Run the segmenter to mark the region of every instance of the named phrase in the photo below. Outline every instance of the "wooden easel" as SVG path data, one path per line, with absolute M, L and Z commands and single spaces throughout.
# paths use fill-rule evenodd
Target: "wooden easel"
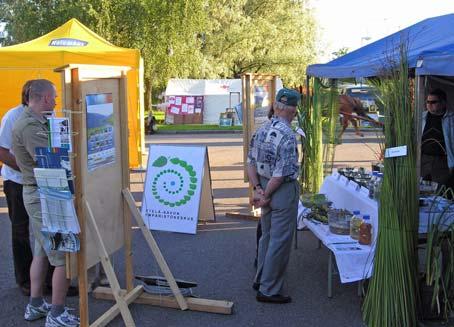
M 70 65 L 55 70 L 62 73 L 63 105 L 72 110 L 65 114 L 70 117 L 73 131 L 73 148 L 74 156 L 72 161 L 75 191 L 75 205 L 81 229 L 80 239 L 81 248 L 76 258 L 72 255 L 67 262 L 68 278 L 79 277 L 79 300 L 81 327 L 105 326 L 120 313 L 127 327 L 136 326 L 127 305 L 134 302 L 181 309 L 227 314 L 232 314 L 233 302 L 183 297 L 169 268 L 154 238 L 144 223 L 129 189 L 128 133 L 127 122 L 127 84 L 125 71 L 121 68 L 116 71 L 111 71 L 109 77 L 100 66 Z M 113 125 L 115 145 L 115 160 L 104 167 L 90 172 L 87 166 L 88 155 L 87 144 L 87 132 L 85 96 L 92 93 L 97 94 L 109 93 L 113 100 Z M 140 229 L 173 293 L 173 297 L 164 297 L 145 294 L 142 286 L 133 287 L 133 280 L 131 214 L 140 228 Z M 93 293 L 95 298 L 115 300 L 115 304 L 93 323 L 89 324 L 87 269 L 101 261 L 111 288 L 97 288 Z M 123 246 L 125 253 L 126 291 L 121 289 L 109 257 Z

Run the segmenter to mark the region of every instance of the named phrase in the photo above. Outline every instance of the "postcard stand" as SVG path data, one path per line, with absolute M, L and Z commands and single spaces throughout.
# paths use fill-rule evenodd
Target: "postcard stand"
M 81 327 L 105 326 L 120 313 L 126 326 L 136 326 L 127 306 L 133 302 L 168 307 L 225 314 L 232 314 L 233 302 L 183 297 L 169 268 L 150 231 L 145 225 L 129 189 L 128 135 L 127 116 L 127 91 L 126 70 L 120 66 L 117 72 L 110 67 L 107 72 L 102 66 L 88 65 L 69 65 L 54 70 L 62 74 L 63 107 L 71 110 L 65 113 L 70 119 L 74 133 L 72 143 L 73 150 L 72 171 L 74 176 L 75 206 L 81 229 L 80 238 L 80 252 L 67 258 L 68 278 L 79 277 L 79 300 Z M 133 280 L 131 216 L 133 216 L 172 291 L 173 296 L 165 296 L 145 294 L 142 286 L 134 287 Z M 101 262 L 109 282 L 111 288 L 99 287 L 93 291 L 94 298 L 115 300 L 115 304 L 93 323 L 89 324 L 87 269 Z M 110 127 L 103 127 L 87 118 L 90 114 L 95 118 L 100 116 L 89 111 L 88 101 L 89 97 L 108 98 L 111 112 L 101 120 Z M 121 289 L 109 256 L 122 248 L 125 252 L 125 262 L 126 290 Z M 101 148 L 98 154 L 109 153 L 109 155 L 93 156 L 92 143 L 108 145 L 108 149 Z M 99 136 L 92 136 L 100 131 L 107 135 Z

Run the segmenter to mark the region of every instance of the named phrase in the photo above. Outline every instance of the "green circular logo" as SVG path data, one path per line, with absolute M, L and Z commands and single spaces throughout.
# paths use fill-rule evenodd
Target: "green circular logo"
M 153 162 L 153 167 L 160 168 L 155 170 L 155 173 L 152 178 L 152 187 L 151 189 L 153 197 L 162 204 L 169 207 L 177 207 L 186 204 L 193 196 L 197 187 L 197 181 L 196 174 L 192 166 L 185 161 L 175 157 L 169 159 L 164 156 L 161 156 Z

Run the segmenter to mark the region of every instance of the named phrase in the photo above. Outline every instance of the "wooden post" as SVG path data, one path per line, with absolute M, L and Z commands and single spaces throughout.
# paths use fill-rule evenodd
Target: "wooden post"
M 76 192 L 75 203 L 75 207 L 82 233 L 79 234 L 80 242 L 80 250 L 77 254 L 77 269 L 79 284 L 79 299 L 80 321 L 82 327 L 89 327 L 88 296 L 88 282 L 86 266 L 86 237 L 85 233 L 86 229 L 86 221 L 84 212 L 82 187 L 82 164 L 81 160 L 74 160 L 73 171 L 73 176 L 75 176 L 74 185 Z M 71 92 L 72 112 L 72 128 L 76 131 L 80 131 L 82 127 L 82 120 L 85 116 L 80 114 L 81 108 L 79 72 L 78 68 L 74 68 L 70 70 L 71 74 Z M 73 135 L 75 141 L 73 143 L 73 153 L 80 154 L 83 135 L 81 132 Z
M 155 240 L 151 233 L 147 227 L 144 223 L 142 217 L 135 204 L 135 202 L 128 188 L 123 190 L 123 195 L 125 199 L 128 204 L 130 210 L 142 232 L 157 262 L 173 293 L 182 311 L 183 310 L 187 310 L 188 306 L 185 299 L 182 295 L 170 270 Z
M 91 327 L 100 327 L 105 326 L 117 316 L 120 312 L 120 308 L 118 304 L 116 304 L 113 306 L 100 317 L 96 321 L 89 326 Z M 143 286 L 139 285 L 131 291 L 132 292 L 127 293 L 123 290 L 121 290 L 120 295 L 123 296 L 126 303 L 128 305 L 135 301 L 143 292 Z
M 119 81 L 120 83 L 119 87 L 120 117 L 121 138 L 122 160 L 122 189 L 129 188 L 130 183 L 129 166 L 129 151 L 123 149 L 128 149 L 128 113 L 127 90 L 127 80 L 123 72 Z M 124 233 L 125 262 L 126 288 L 129 293 L 134 287 L 133 280 L 134 276 L 133 272 L 132 243 L 132 231 L 130 211 L 126 203 L 123 198 L 123 211 Z
M 127 304 L 123 298 L 120 293 L 121 289 L 112 266 L 109 257 L 109 255 L 102 240 L 101 234 L 92 213 L 89 203 L 85 199 L 84 204 L 87 215 L 87 219 L 91 226 L 90 230 L 94 239 L 97 244 L 97 250 L 103 267 L 107 277 L 118 307 L 126 326 L 131 327 L 136 327 L 132 317 Z

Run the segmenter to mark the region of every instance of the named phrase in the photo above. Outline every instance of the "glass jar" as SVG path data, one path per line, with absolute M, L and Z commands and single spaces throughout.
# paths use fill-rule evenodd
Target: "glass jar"
M 355 211 L 354 210 L 353 215 L 350 221 L 350 237 L 356 240 L 360 239 L 359 238 L 359 229 L 361 224 L 363 220 L 360 215 L 360 211 Z

